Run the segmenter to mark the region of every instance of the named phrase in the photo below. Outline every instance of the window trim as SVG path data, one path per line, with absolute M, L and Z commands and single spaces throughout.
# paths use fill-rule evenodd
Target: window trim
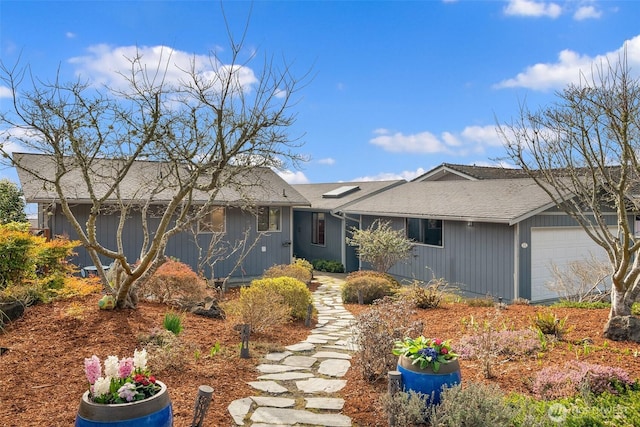
M 407 238 L 411 239 L 417 244 L 431 247 L 440 248 L 444 248 L 444 227 L 445 221 L 440 219 L 429 218 L 425 218 L 407 217 L 405 220 L 405 230 Z M 428 227 L 423 228 L 423 224 L 428 224 L 429 221 L 438 221 L 440 224 L 440 244 L 427 243 L 421 240 L 417 240 L 413 237 L 409 235 L 409 220 L 416 220 L 420 221 L 420 229 L 419 231 L 421 236 L 424 236 L 424 240 L 426 240 Z
M 323 212 L 312 212 L 311 227 L 311 244 L 324 247 L 326 246 L 326 214 Z M 318 224 L 322 221 L 322 227 Z M 319 238 L 321 233 L 321 239 Z M 322 216 L 322 219 L 319 217 Z
M 282 217 L 283 215 L 281 206 L 258 206 L 256 214 L 256 228 L 257 232 L 261 233 L 278 232 L 282 232 Z M 266 209 L 267 211 L 267 219 L 268 227 L 265 231 L 260 229 L 261 221 L 260 222 L 261 216 L 265 214 L 262 212 Z M 271 215 L 273 209 L 278 211 L 277 225 L 277 229 L 271 229 Z

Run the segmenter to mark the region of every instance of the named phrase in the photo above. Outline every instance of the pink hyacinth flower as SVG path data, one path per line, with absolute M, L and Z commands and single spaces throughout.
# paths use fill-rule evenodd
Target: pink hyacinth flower
M 126 358 L 124 358 L 119 361 L 119 365 L 118 370 L 119 378 L 123 379 L 129 377 L 133 371 L 134 367 L 134 359 L 130 357 Z
M 90 384 L 94 384 L 97 379 L 101 377 L 101 363 L 99 358 L 95 354 L 90 358 L 85 358 L 84 360 L 85 370 L 85 374 L 87 379 Z

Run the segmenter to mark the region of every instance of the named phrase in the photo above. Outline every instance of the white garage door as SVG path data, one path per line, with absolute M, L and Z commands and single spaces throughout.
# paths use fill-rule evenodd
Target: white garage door
M 592 241 L 581 227 L 555 227 L 551 228 L 531 228 L 531 258 L 532 288 L 531 301 L 539 301 L 547 299 L 558 298 L 558 293 L 547 289 L 547 283 L 553 281 L 551 270 L 552 263 L 563 270 L 569 262 L 581 260 L 589 260 L 594 256 L 599 259 L 606 259 L 605 250 Z

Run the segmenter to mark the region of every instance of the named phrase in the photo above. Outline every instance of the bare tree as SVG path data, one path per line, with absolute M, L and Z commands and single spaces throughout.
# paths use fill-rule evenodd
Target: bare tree
M 583 76 L 579 83 L 570 85 L 557 95 L 558 102 L 534 113 L 522 106 L 519 120 L 499 127 L 509 157 L 545 190 L 557 206 L 573 218 L 585 231 L 591 239 L 605 250 L 608 257 L 612 284 L 610 317 L 605 328 L 605 335 L 613 339 L 629 339 L 640 340 L 640 320 L 631 316 L 631 308 L 640 293 L 640 240 L 633 233 L 634 212 L 638 212 L 640 133 L 640 82 L 632 77 L 625 58 L 621 58 L 616 64 L 602 63 L 593 69 L 590 77 Z
M 133 290 L 137 281 L 145 280 L 165 260 L 164 251 L 169 239 L 206 215 L 220 192 L 232 188 L 249 209 L 252 205 L 247 185 L 260 186 L 259 175 L 252 176 L 255 166 L 284 167 L 303 159 L 293 151 L 300 144 L 286 132 L 296 119 L 291 110 L 294 95 L 299 91 L 307 75 L 295 79 L 288 63 L 266 58 L 261 62 L 254 53 L 243 63 L 243 40 L 237 42 L 230 36 L 231 51 L 225 62 L 215 52 L 209 55 L 207 65 L 194 57 L 189 67 L 178 68 L 172 61 L 170 48 L 163 52 L 163 59 L 150 67 L 139 52 L 128 60 L 129 72 L 119 74 L 124 83 L 98 87 L 92 82 L 79 80 L 63 84 L 58 76 L 52 83 L 40 80 L 31 75 L 29 67 L 0 65 L 0 77 L 13 94 L 12 109 L 0 113 L 0 124 L 7 129 L 11 142 L 20 144 L 27 151 L 48 154 L 53 164 L 29 164 L 0 144 L 0 152 L 11 165 L 27 172 L 56 195 L 56 200 L 98 269 L 98 274 L 106 286 L 112 287 L 119 307 L 136 306 Z M 125 221 L 134 214 L 141 217 L 144 241 L 136 264 L 129 263 L 124 256 L 123 232 Z M 108 212 L 117 213 L 120 219 L 116 248 L 106 246 L 96 238 L 98 216 Z M 88 221 L 81 223 L 70 205 L 81 193 L 91 205 Z M 115 283 L 109 283 L 99 257 L 115 260 Z M 147 185 L 133 189 L 128 184 L 137 174 L 148 174 Z
M 610 272 L 611 270 L 609 262 L 598 258 L 592 254 L 589 258 L 570 262 L 563 268 L 555 263 L 551 263 L 550 270 L 553 280 L 547 283 L 546 287 L 555 292 L 563 299 L 568 301 L 585 302 L 598 302 L 606 300 L 610 298 Z

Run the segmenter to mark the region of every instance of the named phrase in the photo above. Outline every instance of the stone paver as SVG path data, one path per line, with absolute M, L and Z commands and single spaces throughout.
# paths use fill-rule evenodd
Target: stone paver
M 350 418 L 340 413 L 344 405 L 344 399 L 337 397 L 346 384 L 346 380 L 340 378 L 344 377 L 351 365 L 351 353 L 356 350 L 353 327 L 354 317 L 342 305 L 340 280 L 327 276 L 319 276 L 320 285 L 313 295 L 315 307 L 318 313 L 318 320 L 316 326 L 304 341 L 285 347 L 286 351 L 270 353 L 265 358 L 268 363 L 259 364 L 256 369 L 261 373 L 255 381 L 247 383 L 257 391 L 258 395 L 236 400 L 229 405 L 228 410 L 236 425 L 256 427 L 296 427 L 300 426 L 345 427 L 352 425 Z
M 349 427 L 352 425 L 349 417 L 339 414 L 319 413 L 302 410 L 288 409 L 265 407 L 258 407 L 251 416 L 251 421 L 273 424 L 276 423 L 293 423 L 294 425 L 303 424 L 318 426 L 337 427 Z

